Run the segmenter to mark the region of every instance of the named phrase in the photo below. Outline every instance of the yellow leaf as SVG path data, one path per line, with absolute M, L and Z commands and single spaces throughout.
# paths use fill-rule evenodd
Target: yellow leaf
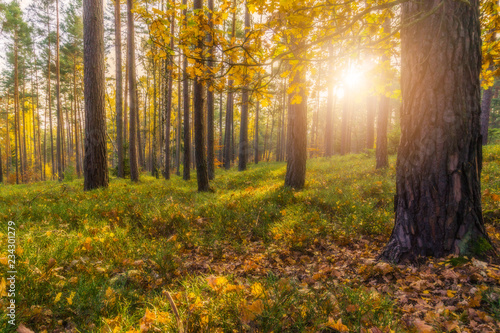
M 449 298 L 453 298 L 455 295 L 456 291 L 451 290 L 447 290 L 447 295 Z
M 68 297 L 66 298 L 69 305 L 72 305 L 73 301 L 73 299 L 76 293 L 75 292 L 71 292 L 70 297 Z
M 4 297 L 8 296 L 7 291 L 6 293 L 7 287 L 6 279 L 5 278 L 1 278 L 3 279 L 0 282 L 0 297 Z
M 62 292 L 59 292 L 56 296 L 54 300 L 54 304 L 59 302 L 61 298 L 62 294 Z
M 348 332 L 349 330 L 347 326 L 342 323 L 342 319 L 340 318 L 335 322 L 333 318 L 330 317 L 328 321 L 325 325 L 326 326 L 334 329 L 341 332 Z
M 260 297 L 264 295 L 264 289 L 260 283 L 258 282 L 251 286 L 251 293 L 256 297 Z

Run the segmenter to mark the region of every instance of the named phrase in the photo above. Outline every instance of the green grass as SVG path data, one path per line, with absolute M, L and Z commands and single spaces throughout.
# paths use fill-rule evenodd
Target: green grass
M 358 279 L 343 278 L 339 280 L 329 265 L 339 265 L 332 253 L 343 247 L 373 256 L 390 234 L 393 223 L 393 201 L 395 186 L 395 157 L 391 158 L 388 170 L 375 171 L 373 158 L 365 153 L 343 157 L 321 158 L 308 161 L 306 188 L 302 192 L 283 188 L 286 164 L 282 163 L 262 163 L 244 172 L 218 170 L 215 181 L 211 183 L 216 193 L 197 193 L 195 175 L 187 182 L 176 176 L 167 181 L 142 175 L 139 183 L 113 178 L 108 189 L 84 192 L 81 178 L 62 183 L 50 182 L 15 186 L 0 185 L 0 220 L 16 222 L 17 247 L 21 248 L 17 262 L 17 321 L 38 332 L 59 330 L 127 332 L 150 328 L 175 332 L 179 328 L 165 292 L 170 293 L 179 309 L 183 326 L 190 332 L 238 332 L 245 331 L 274 332 L 313 332 L 327 329 L 340 320 L 354 333 L 375 327 L 403 331 L 412 331 L 400 320 L 401 313 L 392 294 L 371 288 Z M 484 153 L 483 187 L 489 190 L 483 201 L 491 223 L 498 223 L 498 202 L 492 194 L 500 192 L 499 146 L 489 146 Z M 7 228 L 4 222 L 0 230 L 0 257 L 7 257 Z M 498 313 L 498 305 L 490 295 L 487 299 L 492 313 Z M 10 329 L 3 314 L 0 318 L 0 327 Z M 6 298 L 1 298 L 0 308 L 6 307 Z M 356 266 L 344 268 L 358 274 Z

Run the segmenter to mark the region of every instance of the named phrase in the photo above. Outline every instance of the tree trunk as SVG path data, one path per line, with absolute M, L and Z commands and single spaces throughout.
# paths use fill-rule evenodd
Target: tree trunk
M 210 190 L 209 185 L 208 170 L 205 149 L 205 136 L 204 129 L 205 131 L 203 112 L 203 86 L 202 77 L 197 76 L 194 81 L 194 87 L 193 91 L 194 99 L 194 131 L 195 151 L 196 171 L 197 175 L 198 191 L 203 192 Z M 200 50 L 197 56 L 198 60 L 196 62 L 197 67 L 202 67 L 203 63 L 201 59 L 203 52 L 203 37 L 198 37 L 197 49 Z M 193 7 L 195 13 L 203 8 L 203 0 L 194 0 Z
M 327 105 L 325 131 L 325 156 L 328 157 L 332 156 L 334 152 L 333 139 L 333 125 L 334 103 L 334 98 L 335 98 L 334 94 L 333 79 L 329 76 L 327 79 L 328 90 L 327 95 Z M 333 57 L 333 46 L 330 44 L 328 47 L 330 59 L 329 57 L 329 71 L 331 74 L 333 65 L 332 66 L 332 61 L 331 57 Z
M 176 174 L 180 177 L 180 167 L 181 145 L 182 118 L 181 105 L 181 81 L 182 80 L 178 79 L 177 92 L 178 97 L 177 100 L 177 120 L 176 143 Z M 179 51 L 179 57 L 178 59 L 179 63 L 178 74 L 178 78 L 182 77 L 181 76 L 181 55 Z
M 256 104 L 255 122 L 255 126 L 254 145 L 254 160 L 255 164 L 258 164 L 259 160 L 259 115 L 260 103 L 258 100 Z
M 174 65 L 174 59 L 172 55 L 169 59 L 170 60 L 170 64 L 165 59 L 165 66 L 166 68 L 169 64 L 171 69 L 166 69 L 168 72 L 167 78 L 168 82 L 166 95 L 165 110 L 165 145 L 164 149 L 165 151 L 164 168 L 163 175 L 165 179 L 170 179 L 170 168 L 171 164 L 170 147 L 171 117 L 172 113 L 172 105 L 173 85 L 174 75 L 173 77 Z M 170 49 L 173 50 L 174 48 L 174 37 L 173 35 L 175 31 L 175 20 L 174 16 L 171 16 L 171 25 L 170 29 L 172 34 L 170 41 Z
M 123 127 L 123 117 L 122 113 L 123 107 L 123 100 L 122 59 L 121 32 L 121 19 L 120 0 L 115 0 L 115 52 L 116 62 L 115 66 L 116 74 L 116 101 L 115 105 L 116 109 L 116 131 L 117 135 L 116 139 L 118 163 L 117 172 L 117 176 L 120 178 L 124 178 L 124 160 Z
M 189 87 L 189 83 L 187 71 L 188 64 L 186 55 L 184 55 L 183 60 L 183 74 L 182 78 L 183 82 L 183 102 L 184 124 L 183 128 L 184 130 L 184 135 L 183 170 L 183 180 L 189 180 L 190 178 L 191 147 L 190 122 L 190 116 Z M 186 29 L 187 21 L 187 11 L 185 8 L 183 11 L 183 28 Z M 182 1 L 183 6 L 187 6 L 187 0 Z
M 480 178 L 482 159 L 480 131 L 480 94 L 481 48 L 479 14 L 479 0 L 472 0 L 468 3 L 451 0 L 439 1 L 410 1 L 402 5 L 402 21 L 404 27 L 401 32 L 402 49 L 402 98 L 401 127 L 402 133 L 396 170 L 395 224 L 390 240 L 381 255 L 383 259 L 396 262 L 415 259 L 421 256 L 443 257 L 450 254 L 474 256 L 487 254 L 492 247 L 484 227 L 481 208 Z M 409 24 L 408 23 L 421 13 L 433 13 Z
M 211 72 L 210 75 L 211 81 L 210 79 L 207 90 L 207 153 L 208 175 L 210 180 L 213 180 L 215 177 L 215 144 L 214 121 L 214 88 L 212 82 L 213 78 Z M 207 33 L 207 42 L 210 46 L 209 50 L 209 54 L 208 65 L 211 70 L 214 66 L 214 48 L 212 44 L 214 41 L 211 33 Z M 208 0 L 208 15 L 209 25 L 212 30 L 214 26 L 213 23 L 214 0 Z
M 83 0 L 83 7 L 84 37 L 84 81 L 85 87 L 84 91 L 85 105 L 85 143 L 84 166 L 84 190 L 90 190 L 101 187 L 108 187 L 108 181 L 106 138 L 105 99 L 105 84 L 104 39 L 103 4 L 102 0 Z
M 377 130 L 376 153 L 376 169 L 388 167 L 388 155 L 387 138 L 388 124 L 390 112 L 390 98 L 384 95 L 380 95 L 379 112 L 377 119 Z M 390 18 L 386 18 L 384 25 L 384 29 L 388 34 L 391 28 L 390 23 L 391 23 Z M 383 64 L 387 64 L 388 68 L 390 65 L 390 60 L 388 56 L 384 54 L 381 60 Z M 388 73 L 382 73 L 382 79 L 384 84 L 389 84 L 388 79 Z
M 136 79 L 135 62 L 135 44 L 134 21 L 134 15 L 132 11 L 133 7 L 133 0 L 127 0 L 128 35 L 127 33 L 128 40 L 127 43 L 128 55 L 127 59 L 128 67 L 128 79 L 130 103 L 129 120 L 129 158 L 131 178 L 132 182 L 138 182 L 139 178 L 137 148 L 137 131 L 136 126 L 138 126 L 136 113 L 138 112 Z
M 285 180 L 285 186 L 291 187 L 295 189 L 302 189 L 305 185 L 307 150 L 307 100 L 305 84 L 306 69 L 306 65 L 302 63 L 297 66 L 291 79 L 290 86 L 297 87 L 295 92 L 289 95 L 288 129 L 287 150 L 287 166 Z
M 62 148 L 63 132 L 63 124 L 61 104 L 60 83 L 60 71 L 59 48 L 59 2 L 60 1 L 56 0 L 56 86 L 57 116 L 57 127 L 56 146 L 57 164 L 57 168 L 58 180 L 62 181 L 64 177 L 63 172 L 63 152 Z
M 14 43 L 14 99 L 15 121 L 14 127 L 15 137 L 15 157 L 16 179 L 16 184 L 19 184 L 19 168 L 18 163 L 20 147 L 20 143 L 18 134 L 19 132 L 19 91 L 18 74 L 19 76 L 18 69 L 18 39 L 17 32 L 15 32 Z M 22 167 L 21 170 L 22 173 Z
M 248 150 L 248 121 L 249 99 L 249 88 L 246 82 L 242 92 L 242 104 L 241 108 L 240 131 L 239 154 L 238 166 L 238 170 L 242 171 L 246 170 L 247 166 Z M 247 0 L 245 0 L 245 37 L 248 38 L 250 33 L 250 13 L 248 7 Z M 244 70 L 244 79 L 248 79 L 247 68 L 245 65 Z M 244 64 L 248 61 L 246 54 L 244 58 Z

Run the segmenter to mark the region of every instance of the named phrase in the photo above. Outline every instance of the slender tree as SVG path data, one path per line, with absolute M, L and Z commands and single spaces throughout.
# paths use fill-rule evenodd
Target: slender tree
M 56 84 L 57 118 L 57 125 L 56 146 L 57 164 L 57 168 L 58 180 L 62 181 L 64 176 L 63 171 L 63 130 L 64 125 L 63 120 L 61 101 L 60 80 L 60 57 L 59 53 L 60 47 L 59 14 L 59 0 L 56 0 Z
M 184 124 L 183 128 L 184 132 L 184 140 L 183 163 L 183 180 L 190 180 L 191 144 L 190 117 L 189 86 L 189 82 L 187 70 L 188 64 L 187 56 L 184 54 L 183 61 L 183 72 L 182 76 L 183 86 L 183 100 Z M 187 9 L 184 9 L 182 14 L 183 16 L 183 27 L 185 30 L 187 23 Z M 182 5 L 183 3 L 184 8 L 187 8 L 187 0 L 183 0 Z
M 208 175 L 209 179 L 213 180 L 215 176 L 215 144 L 214 121 L 214 88 L 210 80 L 207 86 L 207 153 Z M 212 44 L 214 41 L 211 33 L 207 33 L 207 42 L 209 45 L 209 55 L 208 64 L 210 71 L 211 71 L 214 66 L 214 47 Z M 208 17 L 210 29 L 212 31 L 214 27 L 213 20 L 214 0 L 208 0 Z M 210 72 L 209 76 L 212 76 Z
M 138 112 L 137 93 L 136 73 L 135 62 L 135 38 L 134 27 L 133 0 L 127 0 L 127 15 L 128 21 L 127 42 L 128 58 L 127 56 L 128 68 L 128 76 L 130 102 L 129 121 L 129 158 L 131 178 L 132 182 L 137 182 L 139 179 L 138 158 L 137 153 L 137 133 L 136 126 L 138 126 L 136 113 Z
M 248 120 L 249 98 L 249 87 L 246 83 L 242 91 L 241 119 L 240 120 L 240 134 L 239 151 L 238 170 L 242 171 L 246 170 L 247 166 L 248 150 Z M 250 14 L 248 6 L 247 1 L 245 1 L 245 35 L 248 39 L 250 32 Z M 244 79 L 247 80 L 248 70 L 245 65 L 244 70 Z M 247 57 L 245 54 L 245 64 L 247 61 Z
M 108 186 L 107 154 L 106 147 L 106 128 L 105 111 L 104 42 L 103 0 L 83 0 L 83 7 L 84 33 L 84 84 L 85 114 L 85 143 L 84 166 L 84 190 L 91 190 L 96 188 Z
M 115 18 L 115 45 L 116 91 L 116 100 L 115 104 L 116 112 L 116 140 L 118 164 L 117 169 L 117 176 L 124 179 L 124 160 L 123 127 L 123 117 L 122 113 L 123 107 L 123 99 L 122 95 L 123 91 L 122 76 L 122 57 L 121 34 L 121 13 L 120 6 L 121 8 L 120 0 L 115 0 L 114 12 Z
M 463 255 L 483 255 L 492 247 L 484 227 L 481 206 L 480 178 L 482 159 L 480 129 L 480 94 L 481 48 L 479 14 L 479 0 L 461 1 L 445 0 L 443 5 L 433 2 L 414 1 L 402 3 L 402 21 L 404 27 L 401 32 L 402 48 L 402 90 L 401 135 L 396 172 L 395 223 L 390 239 L 381 255 L 384 259 L 397 262 L 415 259 L 419 256 L 443 257 L 450 254 Z M 421 13 L 430 13 L 415 21 Z

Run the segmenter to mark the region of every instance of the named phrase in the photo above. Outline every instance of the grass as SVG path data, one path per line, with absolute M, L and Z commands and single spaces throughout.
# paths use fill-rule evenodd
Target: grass
M 375 327 L 385 332 L 413 332 L 415 327 L 405 321 L 396 285 L 391 287 L 398 273 L 375 263 L 373 259 L 389 236 L 393 225 L 393 199 L 395 187 L 395 159 L 391 158 L 388 170 L 374 171 L 374 157 L 369 153 L 308 160 L 306 188 L 301 192 L 282 188 L 286 165 L 282 163 L 263 163 L 251 166 L 244 172 L 218 170 L 213 186 L 215 193 L 197 193 L 195 176 L 188 183 L 175 175 L 169 182 L 142 175 L 139 183 L 113 178 L 108 189 L 84 192 L 81 178 L 62 183 L 52 182 L 0 187 L 0 219 L 4 222 L 0 230 L 0 257 L 7 257 L 7 220 L 15 221 L 17 242 L 16 321 L 38 332 L 90 332 L 179 331 L 180 323 L 188 332 L 331 332 L 338 331 L 365 332 Z M 498 225 L 499 217 L 500 169 L 498 162 L 500 146 L 490 146 L 485 150 L 483 176 L 485 220 L 492 226 Z M 484 289 L 480 309 L 499 321 L 498 285 L 489 283 Z M 0 318 L 0 327 L 4 332 L 15 331 L 3 314 Z M 178 322 L 167 295 L 172 298 L 181 315 Z M 467 326 L 471 319 L 463 315 L 461 326 Z M 0 306 L 4 311 L 8 298 L 2 297 Z M 497 229 L 489 229 L 494 236 Z

